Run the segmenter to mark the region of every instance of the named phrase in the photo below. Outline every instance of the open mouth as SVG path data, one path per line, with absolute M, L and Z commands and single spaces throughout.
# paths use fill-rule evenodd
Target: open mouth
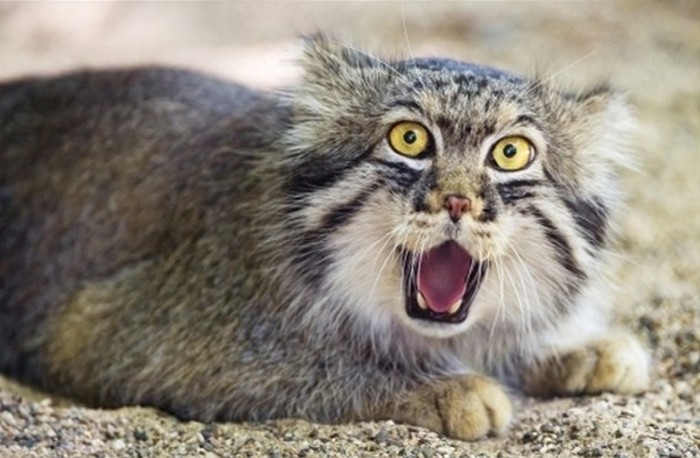
M 413 253 L 405 250 L 401 251 L 407 314 L 413 318 L 445 323 L 459 323 L 464 321 L 468 315 L 469 307 L 475 297 L 486 270 L 486 265 L 478 262 L 463 248 L 455 241 L 449 240 L 423 253 Z

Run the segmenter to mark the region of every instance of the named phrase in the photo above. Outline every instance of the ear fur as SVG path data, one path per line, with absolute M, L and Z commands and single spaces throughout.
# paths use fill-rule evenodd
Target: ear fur
M 307 81 L 322 80 L 331 77 L 343 77 L 355 71 L 376 66 L 379 60 L 371 55 L 350 47 L 342 45 L 327 35 L 316 33 L 316 34 L 304 36 L 305 48 L 302 63 Z
M 335 96 L 350 97 L 359 94 L 365 95 L 369 92 L 381 92 L 379 88 L 387 81 L 390 74 L 389 65 L 377 57 L 352 47 L 340 44 L 328 36 L 321 33 L 305 37 L 305 48 L 301 64 L 304 72 L 303 85 L 312 89 L 312 91 L 324 90 L 332 92 L 336 92 Z
M 290 93 L 293 110 L 293 129 L 290 140 L 294 143 L 288 147 L 293 151 L 303 145 L 307 149 L 315 149 L 317 145 L 340 152 L 346 148 L 341 144 L 343 138 L 353 137 L 353 144 L 370 143 L 369 137 L 374 134 L 367 131 L 367 125 L 372 125 L 371 120 L 383 114 L 381 107 L 385 88 L 392 76 L 379 59 L 350 47 L 341 45 L 322 34 L 316 34 L 305 38 L 306 45 L 302 59 L 303 75 L 302 82 Z
M 624 94 L 605 85 L 594 88 L 578 96 L 577 101 L 579 105 L 580 121 L 583 132 L 589 139 L 590 144 L 598 153 L 598 158 L 614 167 L 632 167 L 636 164 L 628 150 L 629 142 L 637 127 L 637 123 L 633 111 Z
M 556 129 L 561 133 L 566 135 L 566 142 L 558 145 L 556 154 L 549 158 L 552 163 L 556 165 L 553 173 L 574 192 L 581 194 L 597 195 L 615 193 L 617 173 L 622 169 L 634 167 L 635 163 L 629 149 L 629 141 L 636 128 L 636 123 L 632 111 L 623 94 L 612 89 L 607 85 L 600 85 L 578 94 L 565 93 L 553 88 L 543 89 L 550 94 L 544 97 L 546 108 Z
M 599 86 L 580 95 L 576 98 L 577 110 L 577 118 L 573 136 L 578 152 L 578 162 L 582 168 L 581 173 L 588 175 L 582 182 L 588 183 L 589 187 L 588 191 L 595 194 L 605 193 L 607 187 L 613 186 L 609 179 L 614 176 L 623 169 L 636 167 L 636 158 L 631 154 L 630 145 L 630 140 L 636 129 L 637 124 L 631 108 L 623 94 L 614 90 L 607 86 Z

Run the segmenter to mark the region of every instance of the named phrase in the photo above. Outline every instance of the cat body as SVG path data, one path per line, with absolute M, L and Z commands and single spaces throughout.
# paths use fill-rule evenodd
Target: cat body
M 389 63 L 317 37 L 307 42 L 302 82 L 285 94 L 265 94 L 188 71 L 156 68 L 78 73 L 58 78 L 17 81 L 0 85 L 0 370 L 29 382 L 100 406 L 151 404 L 182 417 L 208 421 L 298 417 L 325 422 L 391 418 L 470 440 L 503 429 L 511 419 L 510 401 L 494 378 L 537 394 L 578 394 L 608 390 L 633 393 L 645 388 L 648 370 L 645 352 L 630 335 L 608 329 L 609 304 L 602 275 L 612 212 L 619 206 L 615 171 L 627 161 L 622 143 L 632 121 L 622 99 L 604 87 L 574 96 L 506 72 L 448 60 L 420 59 Z

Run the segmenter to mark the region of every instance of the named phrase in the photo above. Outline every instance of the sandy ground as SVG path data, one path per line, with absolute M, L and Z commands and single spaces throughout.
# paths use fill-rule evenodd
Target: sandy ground
M 643 456 L 700 457 L 700 126 L 700 2 L 636 2 L 411 3 L 280 3 L 144 4 L 136 3 L 0 4 L 0 80 L 28 74 L 49 74 L 84 66 L 105 67 L 157 62 L 197 68 L 262 87 L 278 87 L 296 78 L 297 34 L 322 29 L 369 50 L 390 55 L 441 55 L 499 66 L 528 74 L 538 69 L 573 88 L 608 77 L 619 87 L 628 91 L 642 124 L 635 140 L 641 171 L 623 177 L 631 209 L 620 217 L 622 262 L 618 275 L 617 309 L 621 323 L 631 328 L 647 343 L 654 357 L 654 381 L 650 392 L 633 398 L 612 395 L 543 401 L 519 397 L 517 417 L 507 435 L 471 444 L 449 440 L 423 430 L 387 422 L 331 426 L 288 420 L 259 425 L 182 423 L 152 409 L 132 408 L 104 412 L 55 400 L 0 378 L 0 456 L 521 456 L 525 455 L 638 457 Z

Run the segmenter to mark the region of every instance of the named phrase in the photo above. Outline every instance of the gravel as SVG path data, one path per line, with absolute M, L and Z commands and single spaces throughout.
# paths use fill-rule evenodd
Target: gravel
M 620 220 L 622 262 L 617 274 L 619 320 L 646 342 L 654 358 L 654 380 L 650 391 L 636 398 L 613 395 L 545 400 L 515 396 L 517 412 L 512 427 L 505 435 L 471 443 L 449 440 L 427 430 L 386 422 L 326 426 L 292 419 L 256 424 L 182 422 L 150 408 L 131 407 L 114 410 L 91 409 L 35 391 L 0 377 L 0 456 L 64 457 L 83 456 L 241 456 L 300 457 L 392 456 L 423 457 L 470 456 L 691 457 L 700 456 L 700 209 L 698 205 L 700 157 L 700 2 L 504 3 L 386 4 L 262 4 L 169 5 L 104 3 L 84 5 L 4 4 L 0 6 L 0 76 L 52 72 L 87 65 L 99 66 L 151 62 L 186 64 L 265 87 L 295 77 L 287 52 L 295 47 L 292 36 L 302 30 L 325 29 L 381 51 L 391 42 L 398 53 L 449 55 L 523 71 L 531 70 L 533 60 L 573 87 L 611 74 L 615 83 L 628 91 L 639 113 L 641 127 L 635 141 L 641 171 L 624 176 L 630 208 Z

